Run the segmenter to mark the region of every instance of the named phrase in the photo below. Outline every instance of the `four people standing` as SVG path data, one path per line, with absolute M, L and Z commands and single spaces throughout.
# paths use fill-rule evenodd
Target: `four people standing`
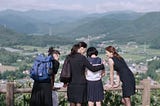
M 95 102 L 97 106 L 101 106 L 101 102 L 104 98 L 104 96 L 103 91 L 104 91 L 102 82 L 101 78 L 105 75 L 104 66 L 101 58 L 97 57 L 98 53 L 98 51 L 93 47 L 88 48 L 87 53 L 87 59 L 84 55 L 86 51 L 88 45 L 84 42 L 80 42 L 72 46 L 70 54 L 66 57 L 69 57 L 71 70 L 71 80 L 67 85 L 67 93 L 68 101 L 70 102 L 70 106 L 85 106 L 88 101 L 88 106 L 94 106 Z M 112 46 L 109 46 L 105 48 L 108 59 L 109 66 L 110 72 L 110 83 L 109 87 L 113 88 L 114 87 L 118 87 L 120 84 L 120 80 L 122 83 L 122 91 L 123 95 L 122 102 L 126 106 L 131 106 L 131 102 L 130 97 L 131 95 L 135 94 L 135 79 L 133 74 L 122 57 L 117 53 L 116 49 Z M 51 86 L 54 82 L 54 75 L 53 75 L 51 80 L 44 82 L 34 82 L 32 93 L 31 97 L 30 106 L 52 106 L 52 88 Z M 58 71 L 59 65 L 58 59 L 60 54 L 58 51 L 55 55 L 55 53 L 50 47 L 49 54 L 54 56 L 56 60 L 54 69 Z M 118 79 L 118 83 L 114 84 L 114 69 L 117 73 Z

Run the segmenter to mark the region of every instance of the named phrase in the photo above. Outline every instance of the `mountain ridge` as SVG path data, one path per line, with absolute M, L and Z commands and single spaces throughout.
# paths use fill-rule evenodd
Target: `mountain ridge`
M 73 15 L 75 14 L 68 15 L 68 17 L 71 17 L 75 19 L 70 19 L 66 18 L 66 21 L 64 20 L 59 19 L 56 23 L 52 22 L 48 23 L 44 20 L 44 21 L 30 17 L 30 15 L 26 15 L 20 14 L 15 11 L 14 12 L 10 11 L 7 13 L 1 14 L 3 13 L 1 10 L 0 15 L 0 24 L 4 25 L 11 29 L 20 33 L 25 33 L 31 35 L 49 35 L 59 37 L 64 37 L 74 39 L 82 37 L 85 37 L 89 35 L 93 36 L 97 36 L 102 34 L 106 35 L 104 39 L 111 40 L 115 40 L 118 42 L 122 42 L 134 41 L 139 43 L 143 43 L 146 42 L 152 44 L 150 45 L 154 45 L 152 41 L 154 41 L 158 42 L 157 39 L 160 38 L 160 21 L 159 23 L 160 16 L 160 12 L 137 13 L 135 12 L 123 12 L 99 13 L 95 13 L 91 14 L 83 13 L 78 15 L 81 15 L 75 18 Z M 16 27 L 16 24 L 20 31 L 18 31 L 13 28 L 13 26 Z M 9 12 L 10 16 L 7 16 Z M 25 31 L 27 32 L 23 32 L 23 30 Z M 48 16 L 46 19 L 49 18 Z M 52 16 L 54 16 L 53 13 Z M 49 21 L 51 20 L 46 20 Z

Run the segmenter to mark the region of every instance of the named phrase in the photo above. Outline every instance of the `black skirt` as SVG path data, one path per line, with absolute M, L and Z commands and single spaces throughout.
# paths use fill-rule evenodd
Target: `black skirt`
M 30 102 L 30 106 L 52 106 L 52 92 L 51 83 L 44 83 L 34 82 L 34 83 L 31 96 Z
M 87 81 L 87 92 L 88 98 L 87 96 L 88 100 L 89 101 L 95 102 L 98 101 L 102 101 L 104 98 L 104 92 L 103 85 L 101 80 L 97 80 L 99 81 Z
M 87 87 L 86 83 L 84 84 L 69 84 L 68 89 L 67 87 L 67 91 L 68 101 L 74 103 L 86 103 L 87 101 Z
M 123 80 L 122 86 L 123 98 L 127 97 L 131 97 L 130 96 L 135 94 L 135 88 L 136 90 L 135 85 L 135 80 L 133 78 L 129 78 L 131 79 L 128 79 L 124 81 Z

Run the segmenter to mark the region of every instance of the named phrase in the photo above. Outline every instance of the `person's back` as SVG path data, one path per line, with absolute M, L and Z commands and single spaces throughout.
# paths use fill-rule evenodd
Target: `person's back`
M 91 70 L 92 71 L 97 71 L 103 69 L 104 69 L 104 65 L 103 64 L 98 66 L 92 66 L 87 59 L 83 54 L 85 53 L 87 46 L 88 45 L 84 42 L 80 42 L 77 44 L 73 45 L 72 50 L 71 48 L 71 53 L 67 56 L 69 56 L 71 71 L 71 80 L 68 84 L 67 89 L 67 93 L 68 101 L 70 102 L 70 106 L 80 106 L 84 105 L 87 101 L 87 82 L 85 76 L 85 68 L 87 68 Z
M 76 84 L 74 83 L 79 84 L 86 84 L 85 73 L 84 69 L 85 70 L 84 64 L 83 66 L 84 62 L 84 58 L 86 58 L 82 55 L 78 53 L 76 54 L 75 55 L 70 57 L 71 68 L 72 78 L 70 83 Z
M 31 95 L 30 102 L 30 106 L 50 106 L 54 105 L 52 103 L 52 84 L 50 83 L 54 83 L 50 80 L 52 79 L 50 77 L 49 79 L 41 81 L 34 81 L 34 82 Z M 55 56 L 53 54 L 54 51 L 53 48 L 50 48 L 48 52 L 48 56 L 53 56 L 54 58 L 54 60 L 52 60 L 53 68 L 51 69 L 53 72 L 57 72 L 59 67 L 59 63 L 58 60 L 56 60 Z
M 103 90 L 104 92 L 102 81 L 101 79 L 103 75 L 104 77 L 105 72 L 104 70 L 100 70 L 96 72 L 93 72 L 88 69 L 86 69 L 86 73 L 87 85 L 87 92 L 88 98 L 87 96 L 88 102 L 88 106 L 94 106 L 94 104 L 95 102 L 97 106 L 101 106 L 101 102 L 104 98 Z M 88 48 L 87 52 L 87 56 L 90 63 L 91 64 L 94 66 L 96 66 L 102 64 L 102 62 L 101 58 L 97 57 L 98 53 L 98 52 L 95 47 L 91 47 L 89 48 Z
M 114 62 L 114 67 L 115 71 L 117 71 L 119 73 L 120 79 L 122 82 L 126 82 L 130 81 L 130 82 L 134 81 L 135 77 L 134 79 L 134 76 L 132 72 L 127 65 L 123 58 L 119 59 L 116 57 L 112 57 L 112 58 Z
M 97 81 L 101 79 L 102 75 L 102 70 L 96 71 L 98 72 L 93 72 L 87 69 L 86 72 L 86 79 L 90 81 Z M 102 64 L 101 59 L 102 58 L 97 57 L 91 58 L 93 57 L 88 57 L 88 61 L 94 66 L 96 66 Z

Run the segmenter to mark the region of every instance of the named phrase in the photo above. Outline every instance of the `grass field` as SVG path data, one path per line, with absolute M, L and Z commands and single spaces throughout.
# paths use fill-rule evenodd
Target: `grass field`
M 118 53 L 125 58 L 125 59 L 133 61 L 144 61 L 144 60 L 152 58 L 156 56 L 160 56 L 160 50 L 158 49 L 150 49 L 148 45 L 117 45 L 121 50 L 122 51 Z M 25 52 L 36 50 L 40 53 L 47 53 L 49 46 L 47 47 L 43 47 L 27 46 L 19 46 L 19 47 L 24 49 L 24 53 Z M 55 46 L 55 49 L 57 49 L 61 52 L 61 55 L 62 57 L 66 55 L 67 52 L 68 54 L 70 50 L 72 46 L 73 45 L 62 45 L 64 46 L 60 46 L 57 48 Z M 100 56 L 101 58 L 106 59 L 105 52 L 103 54 L 99 54 L 99 58 Z M 106 45 L 111 45 L 109 44 L 108 44 Z

